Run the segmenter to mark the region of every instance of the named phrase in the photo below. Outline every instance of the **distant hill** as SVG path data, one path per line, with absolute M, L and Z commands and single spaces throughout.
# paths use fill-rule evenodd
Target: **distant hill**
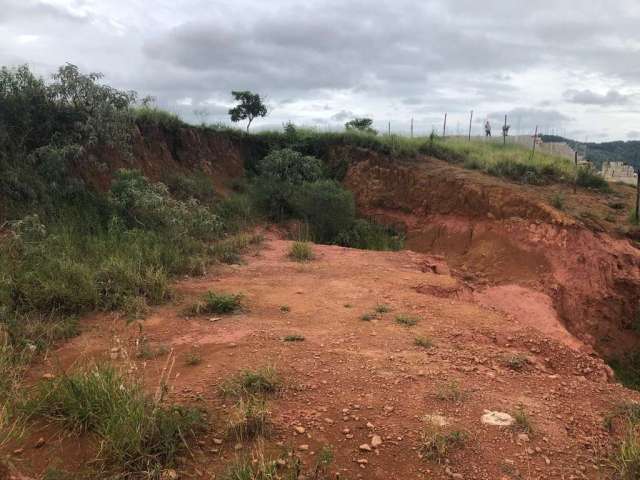
M 633 165 L 636 169 L 640 168 L 640 141 L 619 141 L 598 143 L 590 142 L 579 142 L 559 136 L 551 135 L 542 135 L 543 142 L 565 142 L 578 152 L 583 153 L 586 146 L 586 158 L 600 168 L 603 162 L 608 161 L 622 161 L 628 164 Z

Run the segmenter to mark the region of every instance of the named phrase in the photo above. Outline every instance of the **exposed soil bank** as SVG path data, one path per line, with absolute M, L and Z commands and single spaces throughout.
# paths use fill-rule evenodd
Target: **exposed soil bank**
M 576 219 L 545 204 L 528 190 L 478 173 L 461 169 L 431 158 L 424 158 L 414 163 L 393 163 L 372 154 L 369 159 L 352 164 L 344 182 L 354 193 L 361 211 L 404 229 L 407 235 L 407 248 L 417 251 L 444 255 L 449 263 L 477 291 L 497 285 L 516 285 L 547 295 L 568 330 L 579 340 L 609 358 L 617 356 L 638 344 L 637 335 L 631 331 L 632 321 L 637 317 L 640 294 L 640 252 L 631 241 L 608 233 L 595 231 Z M 541 300 L 535 296 L 524 296 L 521 301 L 535 305 Z M 531 316 L 530 306 L 520 311 L 523 317 Z M 576 195 L 593 196 L 588 191 Z M 546 320 L 540 318 L 541 329 Z

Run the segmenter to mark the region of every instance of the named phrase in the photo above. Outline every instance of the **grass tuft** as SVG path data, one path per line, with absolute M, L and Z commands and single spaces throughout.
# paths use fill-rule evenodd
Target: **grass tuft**
M 375 307 L 374 311 L 378 314 L 382 314 L 387 313 L 391 311 L 391 308 L 387 305 L 383 304 L 379 304 Z
M 465 444 L 468 436 L 466 432 L 459 430 L 455 430 L 447 432 L 425 420 L 421 436 L 421 440 L 419 446 L 420 453 L 429 460 L 436 461 L 439 463 L 446 461 L 452 450 L 458 448 L 462 448 Z
M 459 383 L 455 381 L 452 381 L 440 386 L 436 392 L 436 396 L 439 400 L 455 402 L 460 402 L 464 400 L 467 396 L 466 392 L 461 389 Z
M 255 370 L 245 370 L 223 383 L 221 390 L 224 395 L 245 396 L 263 395 L 276 393 L 282 386 L 280 377 L 274 367 L 266 366 Z
M 534 429 L 531 419 L 524 409 L 521 406 L 514 411 L 512 415 L 516 423 L 513 426 L 515 430 L 521 431 L 527 433 L 533 433 Z
M 153 472 L 173 464 L 188 435 L 193 434 L 202 422 L 201 413 L 194 409 L 173 405 L 165 405 L 159 400 L 153 400 L 145 394 L 139 384 L 130 382 L 109 365 L 99 365 L 40 383 L 23 407 L 23 413 L 28 416 L 42 416 L 62 423 L 74 431 L 95 433 L 101 439 L 99 459 L 102 466 L 134 473 Z
M 419 320 L 417 317 L 404 314 L 401 314 L 396 316 L 395 320 L 398 324 L 409 327 L 417 325 L 417 324 Z
M 422 336 L 415 337 L 414 344 L 415 345 L 426 349 L 430 349 L 434 347 L 434 343 L 430 338 Z
M 288 335 L 284 337 L 283 341 L 288 342 L 297 342 L 304 341 L 305 339 L 305 337 L 301 335 L 295 334 L 291 335 Z
M 521 354 L 517 354 L 506 357 L 503 361 L 504 366 L 512 370 L 516 371 L 520 371 L 524 370 L 529 363 L 529 361 L 527 357 Z
M 313 260 L 315 256 L 309 242 L 297 241 L 292 244 L 289 253 L 289 258 L 295 261 L 300 262 L 307 262 Z
M 266 436 L 269 434 L 271 427 L 267 405 L 265 399 L 255 396 L 249 396 L 245 398 L 240 398 L 232 410 L 230 416 L 227 431 L 228 435 L 235 437 L 237 440 L 242 441 L 260 436 Z
M 212 314 L 227 314 L 235 312 L 242 307 L 242 300 L 243 296 L 240 294 L 226 294 L 209 291 L 201 297 L 199 301 L 187 308 L 185 314 L 188 316 L 194 316 Z

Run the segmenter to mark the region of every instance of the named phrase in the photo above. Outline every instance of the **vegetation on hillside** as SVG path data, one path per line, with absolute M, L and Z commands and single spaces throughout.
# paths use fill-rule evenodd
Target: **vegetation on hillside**
M 597 143 L 593 142 L 580 142 L 559 136 L 543 135 L 543 141 L 550 142 L 565 142 L 575 150 L 582 153 L 586 152 L 586 159 L 592 162 L 599 170 L 605 161 L 621 161 L 630 165 L 633 165 L 636 169 L 640 168 L 640 141 L 636 140 L 628 141 L 618 141 Z

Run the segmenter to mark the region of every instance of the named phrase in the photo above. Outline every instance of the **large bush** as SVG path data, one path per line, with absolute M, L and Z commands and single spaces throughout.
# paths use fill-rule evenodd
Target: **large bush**
M 272 219 L 282 219 L 293 214 L 291 202 L 293 196 L 303 183 L 316 181 L 321 178 L 323 173 L 321 161 L 314 157 L 303 155 L 291 149 L 283 149 L 274 151 L 262 159 L 258 165 L 258 177 L 254 187 L 256 199 L 260 207 Z
M 292 206 L 296 216 L 306 221 L 310 227 L 314 238 L 318 242 L 333 243 L 341 232 L 350 229 L 355 220 L 355 203 L 351 193 L 332 180 L 320 180 L 315 182 L 304 183 L 295 193 L 292 198 Z

